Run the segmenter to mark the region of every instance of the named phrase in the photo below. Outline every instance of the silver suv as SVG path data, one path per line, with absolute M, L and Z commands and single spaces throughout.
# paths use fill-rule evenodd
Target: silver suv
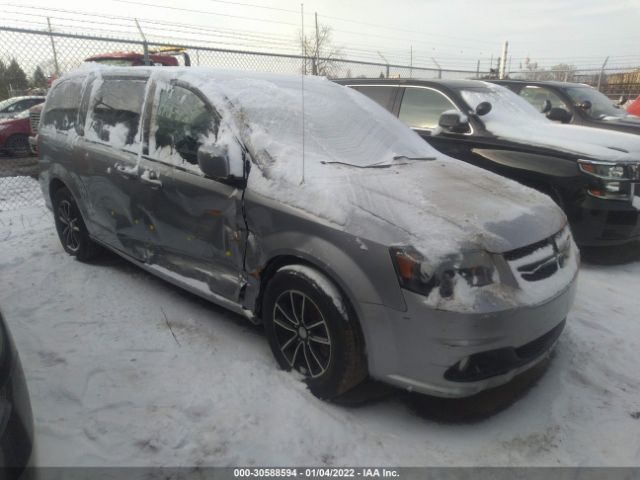
M 549 198 L 514 182 L 439 154 L 388 112 L 358 92 L 319 78 L 305 78 L 303 91 L 300 77 L 262 75 L 195 68 L 93 68 L 80 70 L 59 80 L 48 95 L 40 126 L 41 184 L 65 251 L 81 260 L 89 260 L 103 246 L 170 282 L 263 324 L 273 352 L 281 367 L 301 371 L 314 394 L 330 399 L 350 390 L 369 376 L 399 386 L 437 396 L 463 397 L 502 383 L 541 360 L 556 342 L 574 297 L 579 258 L 563 213 Z

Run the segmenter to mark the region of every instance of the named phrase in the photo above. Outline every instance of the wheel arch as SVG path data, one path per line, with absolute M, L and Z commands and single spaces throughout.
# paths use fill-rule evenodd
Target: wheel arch
M 262 305 L 265 291 L 269 283 L 280 269 L 287 266 L 300 265 L 306 266 L 315 270 L 327 278 L 338 291 L 341 295 L 349 314 L 347 320 L 353 322 L 357 333 L 364 346 L 365 356 L 366 354 L 366 337 L 362 320 L 362 313 L 357 307 L 357 303 L 349 291 L 338 278 L 338 275 L 330 269 L 306 255 L 297 253 L 288 253 L 275 255 L 267 261 L 264 267 L 259 273 L 259 285 L 253 306 L 255 314 L 260 319 L 262 315 Z

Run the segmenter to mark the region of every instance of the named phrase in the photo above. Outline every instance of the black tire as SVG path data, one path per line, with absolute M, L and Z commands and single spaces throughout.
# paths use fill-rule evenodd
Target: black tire
M 280 366 L 286 370 L 295 369 L 304 375 L 306 383 L 314 395 L 326 399 L 333 399 L 354 388 L 367 377 L 367 372 L 364 342 L 356 319 L 344 297 L 330 280 L 313 268 L 302 265 L 293 265 L 280 269 L 269 281 L 263 296 L 262 313 L 263 321 L 271 349 Z
M 71 193 L 65 188 L 60 188 L 53 194 L 53 207 L 56 229 L 61 243 L 65 251 L 70 255 L 74 256 L 81 261 L 88 261 L 97 256 L 101 250 L 100 246 L 91 240 L 86 226 L 76 202 Z
M 29 156 L 31 155 L 31 151 L 27 135 L 14 135 L 9 137 L 5 143 L 5 148 L 11 156 L 20 158 Z

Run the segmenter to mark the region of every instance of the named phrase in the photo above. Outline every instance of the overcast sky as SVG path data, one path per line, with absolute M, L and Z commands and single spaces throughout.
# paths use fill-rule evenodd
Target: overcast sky
M 305 0 L 305 29 L 309 32 L 313 26 L 313 13 L 317 11 L 320 23 L 332 26 L 335 45 L 343 48 L 344 57 L 379 60 L 378 50 L 392 63 L 407 63 L 413 46 L 413 65 L 432 66 L 434 60 L 443 66 L 475 68 L 476 61 L 482 58 L 483 65 L 500 54 L 505 39 L 510 43 L 509 56 L 515 71 L 526 56 L 547 66 L 565 61 L 580 66 L 599 66 L 606 56 L 611 56 L 610 65 L 640 65 L 640 0 L 495 0 L 473 1 L 451 0 L 401 0 L 380 2 L 357 0 Z M 64 18 L 90 19 L 60 10 L 90 12 L 101 15 L 135 17 L 155 21 L 176 22 L 223 30 L 228 33 L 220 46 L 232 48 L 236 43 L 239 47 L 291 52 L 296 50 L 296 38 L 301 26 L 300 2 L 292 0 L 183 0 L 179 2 L 166 0 L 103 0 L 93 3 L 82 0 L 58 0 L 54 3 L 40 0 L 0 0 L 0 25 L 30 18 L 17 12 L 56 16 L 52 21 L 57 29 L 71 32 L 78 23 L 65 23 Z M 91 29 L 126 29 L 108 24 L 85 24 L 83 31 Z M 185 36 L 184 31 L 170 32 L 166 27 L 155 27 L 170 36 Z M 43 17 L 33 17 L 32 21 L 45 21 Z

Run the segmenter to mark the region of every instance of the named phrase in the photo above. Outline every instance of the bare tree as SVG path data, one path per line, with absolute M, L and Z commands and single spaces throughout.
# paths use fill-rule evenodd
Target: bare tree
M 560 63 L 551 67 L 550 72 L 551 79 L 559 81 L 574 81 L 574 76 L 577 70 L 576 66 L 574 65 L 564 63 Z
M 299 43 L 303 50 L 305 56 L 304 69 L 303 73 L 309 73 L 322 76 L 333 77 L 337 75 L 340 69 L 338 62 L 342 57 L 342 50 L 333 44 L 332 37 L 332 30 L 330 26 L 322 24 L 318 26 L 318 33 L 317 38 L 315 29 L 313 29 L 312 35 L 302 37 L 300 33 Z

